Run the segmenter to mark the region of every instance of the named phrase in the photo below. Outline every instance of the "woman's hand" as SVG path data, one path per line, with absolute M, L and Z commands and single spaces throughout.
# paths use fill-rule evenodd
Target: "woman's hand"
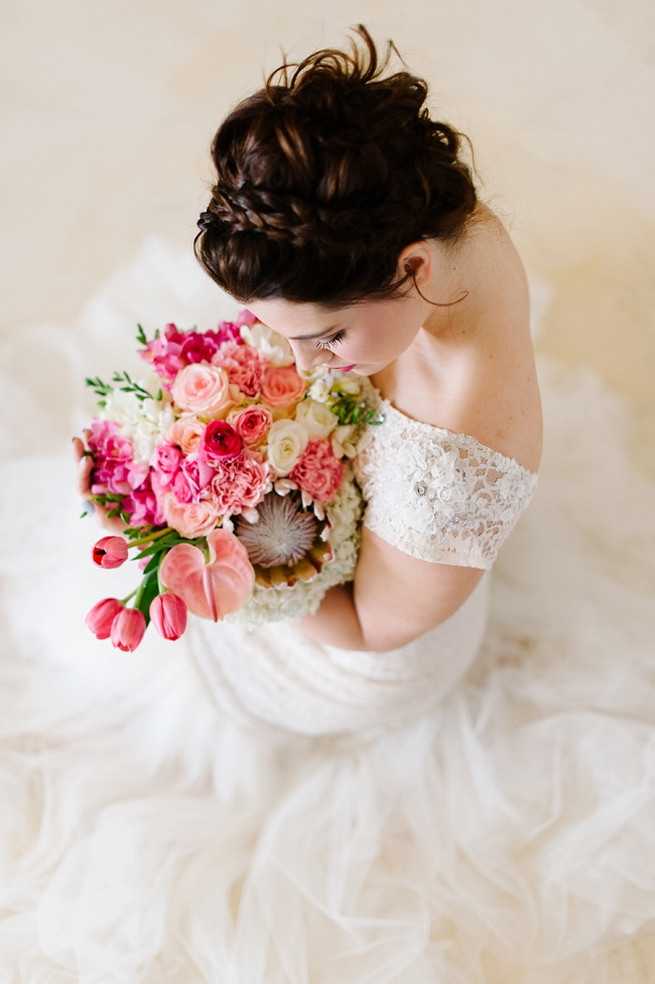
M 85 442 L 88 438 L 88 431 L 83 431 L 83 440 L 78 437 L 73 438 L 73 455 L 76 468 L 76 487 L 82 499 L 92 507 L 90 511 L 96 521 L 102 528 L 114 533 L 121 533 L 125 528 L 125 522 L 118 517 L 108 518 L 106 507 L 91 501 L 90 476 L 93 465 L 93 460 L 89 453 Z

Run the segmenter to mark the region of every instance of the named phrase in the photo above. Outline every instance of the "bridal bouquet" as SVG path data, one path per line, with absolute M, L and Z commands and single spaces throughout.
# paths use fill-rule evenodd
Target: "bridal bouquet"
M 234 322 L 222 322 L 213 331 L 180 330 L 172 323 L 149 341 L 139 325 L 139 354 L 148 366 L 148 376 L 135 382 L 127 372 L 115 373 L 110 385 L 97 378 L 85 380 L 97 394 L 99 411 L 86 432 L 86 453 L 92 457 L 91 499 L 125 522 L 124 534 L 102 537 L 92 550 L 95 563 L 104 568 L 116 568 L 131 556 L 141 570 L 140 585 L 126 599 L 105 598 L 94 606 L 85 621 L 98 638 L 108 638 L 120 649 L 133 650 L 139 644 L 150 620 L 166 639 L 177 639 L 186 629 L 187 612 L 216 621 L 223 618 L 257 622 L 297 617 L 314 612 L 327 588 L 351 579 L 355 564 L 361 500 L 349 466 L 369 423 L 375 423 L 375 392 L 366 379 L 322 368 L 304 376 L 297 371 L 289 345 L 244 310 Z

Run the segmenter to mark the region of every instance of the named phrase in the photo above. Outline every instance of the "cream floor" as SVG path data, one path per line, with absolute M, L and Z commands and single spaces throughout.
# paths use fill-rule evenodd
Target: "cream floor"
M 628 436 L 639 468 L 655 476 L 655 284 L 653 259 L 655 236 L 655 7 L 647 0 L 339 0 L 321 8 L 302 1 L 220 0 L 5 0 L 0 4 L 1 102 L 5 122 L 0 185 L 2 216 L 2 322 L 4 334 L 46 322 L 71 330 L 85 302 L 111 273 L 133 257 L 148 234 L 160 234 L 178 246 L 189 248 L 209 180 L 208 146 L 215 127 L 231 104 L 260 83 L 263 69 L 276 67 L 281 46 L 294 55 L 342 40 L 348 25 L 363 21 L 378 39 L 393 38 L 410 66 L 432 83 L 434 110 L 472 136 L 485 199 L 505 218 L 532 274 L 551 288 L 551 300 L 537 346 L 571 364 L 589 366 L 626 399 Z M 655 946 L 643 939 L 615 954 L 615 983 L 634 984 L 655 980 Z M 39 385 L 42 369 L 25 361 L 28 384 Z M 64 448 L 68 432 L 54 435 Z

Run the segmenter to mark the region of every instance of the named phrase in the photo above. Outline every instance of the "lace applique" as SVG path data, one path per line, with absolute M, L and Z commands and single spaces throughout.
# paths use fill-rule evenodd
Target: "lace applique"
M 501 546 L 532 497 L 538 477 L 513 459 L 485 446 L 472 436 L 456 433 L 408 418 L 384 400 L 380 409 L 385 421 L 380 426 L 371 428 L 369 440 L 354 463 L 356 475 L 367 503 L 363 524 L 387 542 L 410 555 L 427 561 L 487 569 L 491 567 Z

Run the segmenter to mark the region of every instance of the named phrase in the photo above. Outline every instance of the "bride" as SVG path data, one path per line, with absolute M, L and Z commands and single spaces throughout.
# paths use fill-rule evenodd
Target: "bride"
M 595 750 L 589 740 L 591 717 L 557 701 L 557 677 L 538 681 L 539 643 L 527 635 L 497 671 L 489 667 L 489 569 L 535 492 L 541 449 L 541 407 L 530 335 L 528 285 L 520 259 L 499 219 L 478 200 L 459 134 L 427 115 L 425 84 L 405 70 L 392 74 L 362 27 L 352 51 L 322 51 L 273 73 L 263 89 L 236 107 L 217 131 L 213 147 L 217 178 L 195 242 L 196 255 L 213 280 L 290 343 L 300 369 L 323 365 L 369 376 L 380 395 L 383 420 L 354 466 L 367 505 L 354 581 L 329 591 L 315 616 L 248 629 L 236 624 L 195 625 L 188 639 L 204 685 L 220 708 L 210 796 L 197 811 L 172 799 L 158 814 L 155 794 L 128 823 L 118 802 L 106 816 L 105 830 L 61 868 L 43 905 L 67 940 L 83 980 L 267 982 L 468 982 L 521 979 L 521 965 L 540 983 L 598 980 L 595 955 L 641 926 L 654 907 L 637 859 L 652 841 L 642 780 L 633 775 L 632 809 L 619 807 L 620 773 L 603 758 L 618 740 L 630 762 L 642 736 L 607 719 L 595 722 Z M 126 886 L 97 854 L 121 830 L 121 812 L 135 867 Z M 146 934 L 136 914 L 153 901 L 147 878 L 155 878 L 164 897 Z M 104 914 L 70 913 L 76 891 L 88 900 L 103 885 Z M 90 463 L 77 440 L 80 489 L 87 494 Z M 535 653 L 534 675 L 519 662 L 521 645 Z M 131 911 L 138 925 L 120 930 Z

